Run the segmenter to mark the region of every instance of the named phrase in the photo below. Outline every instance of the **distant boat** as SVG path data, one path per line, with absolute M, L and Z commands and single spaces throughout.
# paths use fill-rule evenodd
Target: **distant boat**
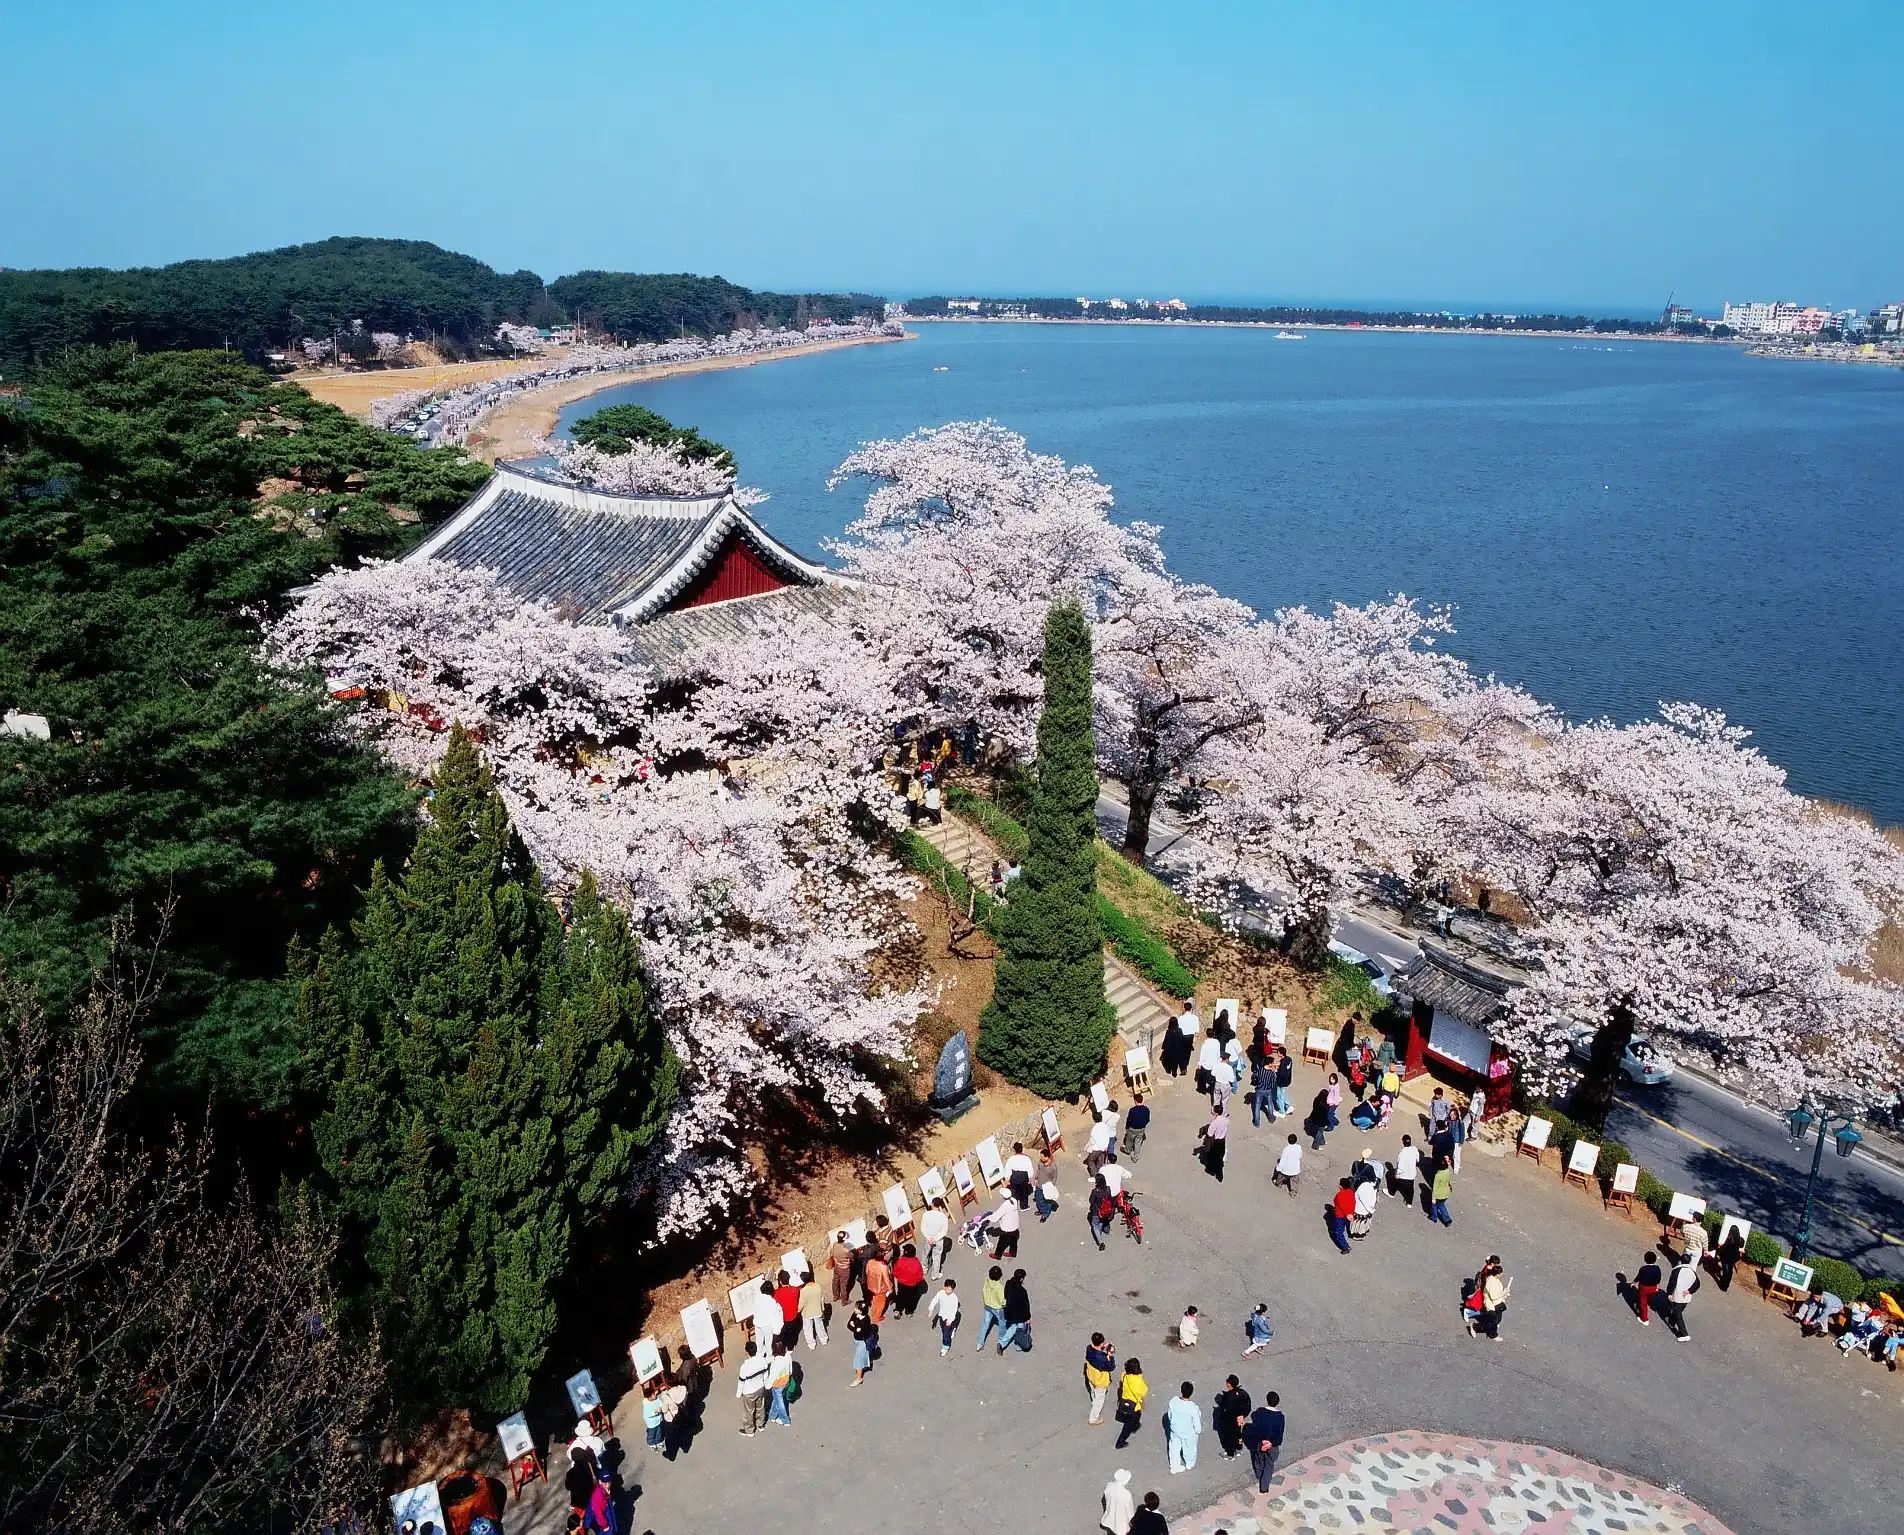
M 949 367 L 945 365 L 939 365 L 932 368 L 932 371 L 939 372 L 949 371 Z
M 1282 330 L 1277 333 L 1276 339 L 1284 341 L 1299 341 L 1305 339 L 1304 333 Z

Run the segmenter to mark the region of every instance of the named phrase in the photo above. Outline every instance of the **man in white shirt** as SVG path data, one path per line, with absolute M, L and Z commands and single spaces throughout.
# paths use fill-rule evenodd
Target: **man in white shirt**
M 1118 1163 L 1113 1152 L 1098 1170 L 1098 1175 L 1114 1199 L 1121 1195 L 1130 1182 L 1131 1174 L 1129 1170 Z
M 1410 1135 L 1404 1134 L 1400 1148 L 1397 1153 L 1389 1183 L 1389 1192 L 1391 1197 L 1398 1195 L 1412 1208 L 1418 1175 L 1420 1153 Z
M 1662 1313 L 1668 1327 L 1679 1341 L 1690 1341 L 1685 1322 L 1685 1309 L 1700 1282 L 1696 1261 L 1689 1255 L 1671 1269 L 1661 1295 L 1654 1303 Z
M 773 1340 L 782 1333 L 785 1326 L 784 1311 L 773 1293 L 770 1282 L 763 1281 L 761 1290 L 753 1302 L 753 1320 L 754 1336 L 763 1359 L 770 1355 Z
M 1278 1158 L 1272 1181 L 1284 1185 L 1292 1198 L 1296 1196 L 1302 1165 L 1302 1152 L 1298 1136 L 1290 1133 L 1286 1144 Z
M 765 1347 L 757 1347 L 753 1341 L 745 1344 L 746 1356 L 741 1365 L 736 1394 L 743 1406 L 743 1425 L 740 1431 L 742 1435 L 751 1437 L 764 1428 L 766 1421 L 767 1385 L 772 1365 Z
M 1021 1212 L 1016 1200 L 1007 1193 L 994 1217 L 991 1228 L 996 1236 L 992 1259 L 998 1261 L 1007 1256 L 1016 1257 L 1018 1250 L 1021 1225 Z
M 925 1265 L 928 1280 L 935 1278 L 943 1271 L 943 1265 L 950 1246 L 949 1230 L 950 1220 L 942 1200 L 934 1200 L 922 1214 L 920 1222 L 920 1234 L 926 1244 Z
M 942 1340 L 941 1357 L 949 1355 L 951 1339 L 960 1315 L 960 1303 L 957 1295 L 955 1282 L 948 1279 L 928 1307 L 928 1321 L 940 1327 Z
M 1036 1166 L 1032 1159 L 1025 1151 L 1022 1143 L 1014 1143 L 1013 1154 L 1004 1165 L 1007 1183 L 1021 1210 L 1028 1204 L 1031 1190 L 1036 1182 Z
M 1083 1160 L 1087 1171 L 1095 1173 L 1112 1150 L 1115 1138 L 1115 1123 L 1107 1114 L 1098 1114 L 1089 1133 L 1086 1150 Z

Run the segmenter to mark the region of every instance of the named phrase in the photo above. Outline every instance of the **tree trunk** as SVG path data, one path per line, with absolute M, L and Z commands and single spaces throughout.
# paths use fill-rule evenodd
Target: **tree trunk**
M 1121 851 L 1123 857 L 1140 867 L 1145 865 L 1152 817 L 1159 789 L 1155 782 L 1134 782 L 1127 786 L 1128 808 L 1126 829 Z
M 1570 1099 L 1568 1114 L 1577 1122 L 1602 1130 L 1612 1105 L 1622 1057 L 1635 1032 L 1636 1020 L 1628 1001 L 1622 998 L 1610 1006 L 1607 1020 L 1594 1035 L 1591 1058 Z
M 1312 972 L 1322 970 L 1330 936 L 1330 916 L 1326 902 L 1298 904 L 1288 922 L 1288 951 L 1291 962 L 1300 969 Z

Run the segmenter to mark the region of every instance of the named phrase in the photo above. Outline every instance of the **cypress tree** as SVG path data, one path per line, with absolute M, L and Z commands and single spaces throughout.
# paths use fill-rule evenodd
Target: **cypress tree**
M 1101 925 L 1096 904 L 1096 777 L 1093 726 L 1091 637 L 1082 610 L 1075 602 L 1053 606 L 1046 618 L 1043 662 L 1045 697 L 1037 735 L 1036 769 L 1026 826 L 1029 842 L 1022 873 L 996 927 L 999 946 L 994 997 L 981 1016 L 980 1058 L 1010 1080 L 1048 1097 L 1077 1093 L 1101 1073 L 1116 1017 L 1104 993 Z
M 376 867 L 353 946 L 332 932 L 315 958 L 299 958 L 302 1039 L 324 1101 L 313 1128 L 328 1204 L 360 1266 L 351 1279 L 360 1308 L 379 1329 L 403 1405 L 417 1410 L 459 1403 L 497 1414 L 520 1408 L 556 1325 L 554 1290 L 567 1267 L 577 1228 L 620 1196 L 633 1157 L 656 1135 L 671 1102 L 678 1070 L 646 1008 L 636 944 L 624 918 L 584 879 L 567 931 L 476 750 L 459 726 L 434 776 L 430 813 L 401 877 Z

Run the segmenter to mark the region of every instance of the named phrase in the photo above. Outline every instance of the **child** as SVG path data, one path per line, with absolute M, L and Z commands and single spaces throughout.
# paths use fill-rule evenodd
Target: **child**
M 1197 1307 L 1193 1305 L 1187 1308 L 1180 1322 L 1178 1332 L 1178 1344 L 1180 1348 L 1187 1350 L 1194 1347 L 1198 1340 L 1200 1326 Z
M 1254 1311 L 1246 1320 L 1247 1347 L 1243 1352 L 1244 1359 L 1266 1347 L 1273 1336 L 1273 1330 L 1267 1318 L 1267 1303 L 1258 1303 Z

